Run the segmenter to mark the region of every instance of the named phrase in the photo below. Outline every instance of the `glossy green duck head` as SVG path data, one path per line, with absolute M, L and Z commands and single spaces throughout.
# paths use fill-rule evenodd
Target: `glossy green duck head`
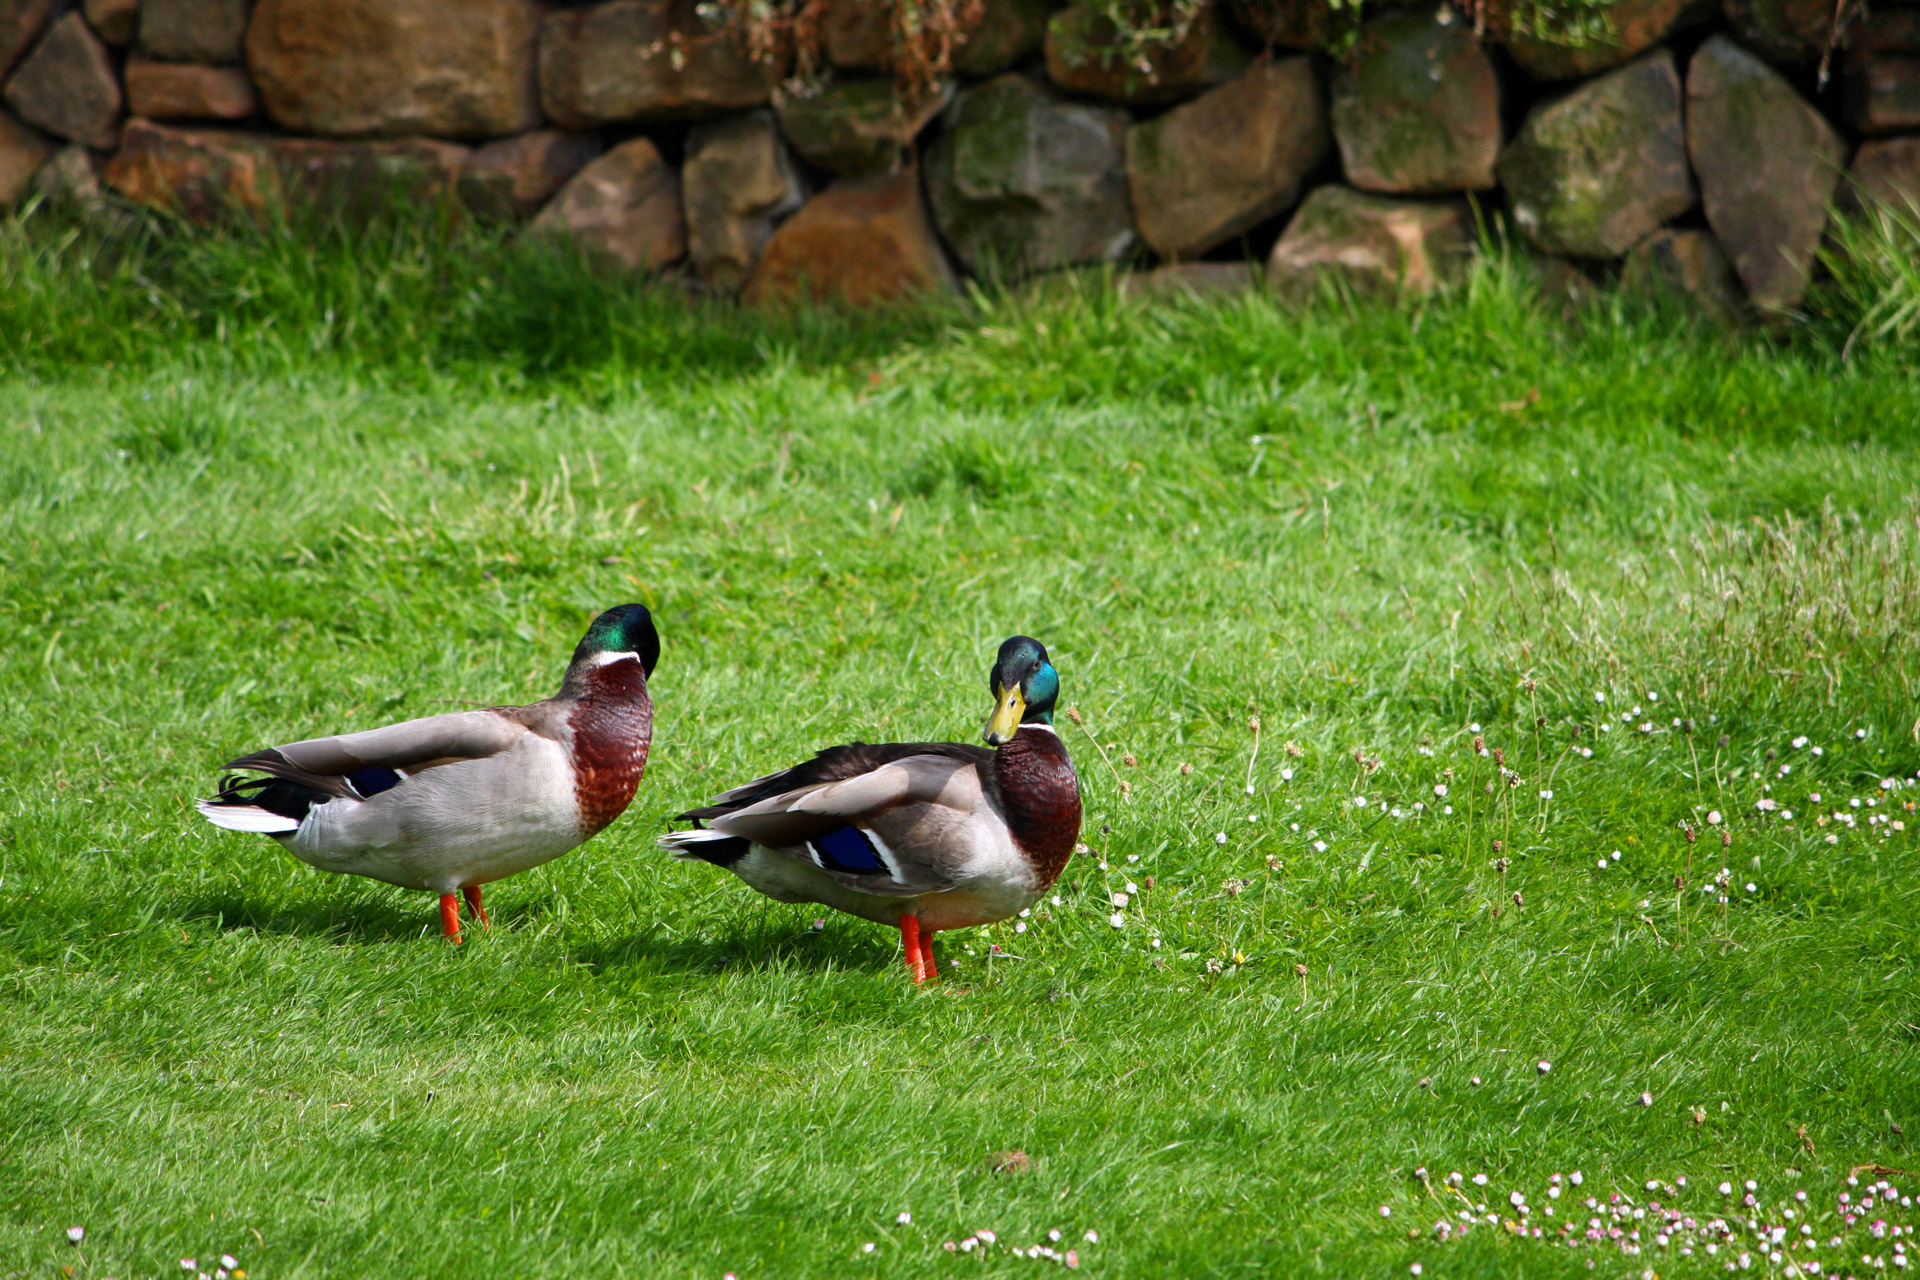
M 987 722 L 984 736 L 988 744 L 998 746 L 1010 740 L 1024 723 L 1050 724 L 1059 692 L 1059 678 L 1043 645 L 1030 637 L 1016 635 L 1002 643 L 990 675 L 990 686 L 995 699 L 995 707 Z
M 652 674 L 660 653 L 660 641 L 649 610 L 641 604 L 625 604 L 606 611 L 596 618 L 575 650 L 572 661 L 576 667 L 605 654 L 636 653 L 647 676 Z

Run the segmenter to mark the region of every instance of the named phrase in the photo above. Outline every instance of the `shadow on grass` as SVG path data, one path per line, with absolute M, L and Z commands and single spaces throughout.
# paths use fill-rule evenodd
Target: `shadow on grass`
M 878 928 L 830 928 L 820 931 L 770 925 L 736 929 L 697 938 L 664 936 L 657 932 L 645 932 L 573 948 L 568 958 L 599 977 L 644 973 L 659 975 L 710 975 L 738 969 L 816 973 L 832 970 L 884 972 L 896 968 L 905 976 L 896 936 Z
M 327 938 L 343 943 L 386 943 L 439 935 L 432 897 L 418 894 L 420 906 L 414 909 L 409 901 L 389 902 L 367 897 L 336 902 L 305 902 L 267 906 L 233 894 L 201 896 L 179 902 L 169 914 L 183 922 L 208 925 L 223 932 L 248 932 L 287 937 Z

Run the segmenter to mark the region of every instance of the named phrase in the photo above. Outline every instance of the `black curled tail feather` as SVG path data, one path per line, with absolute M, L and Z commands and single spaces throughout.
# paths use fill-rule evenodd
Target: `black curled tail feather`
M 304 820 L 313 806 L 333 798 L 329 793 L 291 781 L 274 777 L 247 777 L 237 774 L 225 774 L 220 779 L 218 792 L 208 804 L 256 808 L 299 822 Z

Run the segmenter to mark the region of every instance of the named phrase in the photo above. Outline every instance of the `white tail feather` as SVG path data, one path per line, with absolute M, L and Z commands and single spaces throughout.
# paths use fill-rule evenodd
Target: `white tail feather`
M 208 821 L 221 828 L 239 831 L 269 834 L 289 833 L 299 829 L 298 821 L 251 805 L 239 806 L 202 800 L 196 802 L 196 808 Z
M 687 859 L 696 859 L 700 856 L 692 851 L 694 846 L 704 843 L 737 839 L 727 833 L 709 828 L 667 832 L 658 838 L 658 846 L 680 858 Z

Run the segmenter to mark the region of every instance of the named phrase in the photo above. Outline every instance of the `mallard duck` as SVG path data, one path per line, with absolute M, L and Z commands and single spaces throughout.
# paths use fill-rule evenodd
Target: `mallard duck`
M 297 858 L 317 868 L 437 893 L 445 937 L 460 942 L 459 893 L 482 924 L 488 924 L 480 886 L 552 860 L 585 842 L 621 815 L 631 802 L 645 766 L 652 732 L 652 705 L 646 684 L 660 653 L 658 636 L 647 608 L 629 603 L 600 614 L 577 646 L 557 695 L 537 703 L 437 715 L 370 730 L 297 742 L 244 755 L 223 767 L 267 776 L 223 775 L 218 795 L 195 806 L 215 826 L 270 835 Z
M 708 862 L 731 871 L 755 890 L 778 901 L 819 903 L 900 930 L 905 960 L 917 984 L 937 975 L 931 941 L 937 932 L 1007 919 L 1036 901 L 1054 884 L 1075 848 L 1082 816 L 1076 773 L 1052 722 L 1060 681 L 1043 645 L 1030 637 L 1016 636 L 1002 643 L 989 677 L 995 704 L 984 731 L 987 748 L 957 743 L 850 744 L 828 748 L 804 763 L 736 787 L 676 819 L 697 823 L 694 829 L 669 832 L 659 843 L 680 858 Z

